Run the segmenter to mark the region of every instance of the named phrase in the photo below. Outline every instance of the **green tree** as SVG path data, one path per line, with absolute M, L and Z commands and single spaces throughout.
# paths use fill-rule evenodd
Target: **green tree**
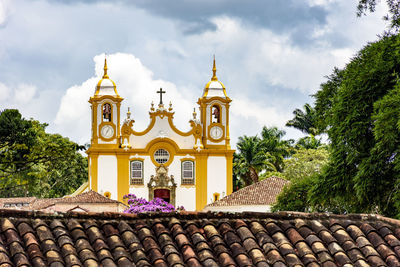
M 32 121 L 25 120 L 17 110 L 5 110 L 0 113 L 0 172 L 4 178 L 5 177 L 18 174 L 23 172 L 30 168 L 32 162 L 28 160 L 29 154 L 35 143 L 36 137 L 36 133 L 34 130 Z
M 303 132 L 304 133 L 314 136 L 318 134 L 316 122 L 317 122 L 316 114 L 314 108 L 307 103 L 304 106 L 304 111 L 300 109 L 295 109 L 293 112 L 294 118 L 290 120 L 286 123 L 286 126 L 291 127 L 293 127 Z
M 46 124 L 42 124 L 32 119 L 28 120 L 24 119 L 17 110 L 4 110 L 0 115 L 0 196 L 27 196 L 50 197 L 60 197 L 71 193 L 85 181 L 87 180 L 87 159 L 78 152 L 82 148 L 75 143 L 57 134 L 49 134 L 45 132 Z
M 293 211 L 308 212 L 312 211 L 311 209 L 311 205 L 309 201 L 309 190 L 310 186 L 314 183 L 314 176 L 308 176 L 302 179 L 298 179 L 291 181 L 291 183 L 285 186 L 281 193 L 277 196 L 277 202 L 273 205 L 272 210 L 273 212 L 280 211 Z
M 259 181 L 259 174 L 261 170 L 266 169 L 274 169 L 274 166 L 267 161 L 267 155 L 263 149 L 263 145 L 260 139 L 256 136 L 244 136 L 239 138 L 237 145 L 237 152 L 234 156 L 233 169 L 235 175 L 242 181 L 244 186 L 247 186 L 251 184 Z
M 321 90 L 315 95 L 317 115 L 324 121 L 331 143 L 331 151 L 329 163 L 322 173 L 315 182 L 309 195 L 312 205 L 319 205 L 328 209 L 340 212 L 377 212 L 390 216 L 400 216 L 400 210 L 396 201 L 399 197 L 398 182 L 398 160 L 399 138 L 398 89 L 396 75 L 400 70 L 400 36 L 384 36 L 380 41 L 369 44 L 362 49 L 343 70 L 335 70 L 326 83 L 321 85 Z
M 329 155 L 327 147 L 322 146 L 316 149 L 297 149 L 295 153 L 289 158 L 285 160 L 285 169 L 280 176 L 291 181 L 291 183 L 287 185 L 277 198 L 277 202 L 273 207 L 272 211 L 280 211 L 285 210 L 306 212 L 314 210 L 318 208 L 311 205 L 309 197 L 309 190 L 315 182 L 324 167 L 327 164 Z M 322 208 L 321 211 L 325 211 Z
M 261 144 L 262 150 L 266 155 L 268 162 L 274 166 L 275 171 L 282 172 L 284 168 L 284 159 L 290 155 L 292 151 L 291 145 L 293 142 L 293 140 L 283 140 L 284 135 L 286 131 L 280 130 L 276 127 L 269 128 L 264 126 L 261 133 Z
M 324 145 L 321 141 L 321 139 L 314 138 L 316 137 L 312 135 L 310 136 L 303 137 L 298 139 L 295 145 L 296 150 L 297 149 L 316 149 Z
M 396 31 L 397 33 L 400 27 L 400 1 L 398 0 L 386 0 L 386 1 L 388 8 L 389 13 L 388 14 L 384 16 L 384 20 L 389 21 L 390 23 L 390 27 Z M 376 6 L 379 1 L 375 0 L 359 0 L 359 2 L 357 8 L 357 15 L 359 16 L 366 15 L 367 12 L 374 12 L 376 8 Z
M 326 147 L 320 147 L 316 149 L 306 149 L 302 148 L 297 150 L 291 157 L 285 160 L 285 168 L 282 173 L 283 177 L 291 181 L 301 179 L 321 173 L 323 168 L 328 162 L 329 153 Z

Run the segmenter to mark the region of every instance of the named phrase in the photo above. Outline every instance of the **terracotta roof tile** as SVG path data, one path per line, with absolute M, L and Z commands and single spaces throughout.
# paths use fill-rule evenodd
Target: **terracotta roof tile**
M 275 203 L 277 195 L 281 192 L 285 185 L 289 184 L 289 181 L 278 177 L 274 176 L 261 181 L 238 190 L 227 196 L 208 205 L 208 206 L 212 207 L 221 206 L 258 205 L 271 205 Z
M 219 213 L 188 213 L 127 215 L 114 213 L 92 214 L 71 213 L 65 214 L 47 214 L 39 212 L 0 210 L 0 266 L 154 266 L 269 266 L 360 266 L 400 266 L 400 245 L 399 237 L 400 221 L 377 216 L 365 215 L 340 215 L 285 213 L 262 214 L 258 213 L 227 214 Z

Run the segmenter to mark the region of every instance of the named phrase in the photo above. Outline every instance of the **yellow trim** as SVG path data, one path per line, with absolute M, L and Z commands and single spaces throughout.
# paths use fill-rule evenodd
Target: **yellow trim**
M 104 73 L 102 78 L 97 84 L 95 94 L 96 96 L 99 95 L 101 85 L 104 79 L 105 80 L 110 80 L 112 82 L 114 91 L 115 94 L 118 95 L 117 88 L 116 90 L 116 85 L 114 81 L 110 79 L 107 73 L 108 68 L 107 66 L 107 62 L 105 58 L 104 69 Z
M 129 121 L 129 123 L 124 123 L 122 127 L 122 133 L 125 137 L 126 136 L 131 134 L 137 136 L 142 136 L 146 134 L 152 130 L 156 122 L 157 117 L 160 117 L 162 120 L 164 117 L 168 117 L 168 121 L 169 125 L 174 132 L 182 136 L 188 136 L 192 135 L 196 138 L 199 138 L 201 133 L 200 133 L 198 125 L 195 124 L 194 121 L 190 121 L 190 126 L 191 124 L 192 129 L 187 132 L 183 132 L 178 129 L 174 124 L 173 122 L 173 118 L 174 112 L 169 112 L 165 110 L 158 110 L 154 112 L 149 112 L 150 116 L 150 120 L 151 120 L 149 125 L 144 131 L 138 132 L 132 129 L 134 121 L 134 120 Z
M 106 99 L 112 100 L 114 102 L 120 102 L 125 98 L 123 98 L 118 95 L 119 96 L 108 95 L 96 96 L 96 95 L 92 97 L 91 96 L 88 102 L 92 104 L 95 102 L 97 102 L 99 103 Z
M 215 56 L 213 62 L 213 67 L 212 72 L 213 70 L 213 75 L 211 79 L 206 85 L 204 91 L 203 97 L 207 97 L 208 93 L 208 91 L 209 87 L 212 82 L 217 82 L 222 86 L 223 92 L 226 98 L 227 96 L 225 86 L 222 82 L 219 81 L 216 75 L 216 70 L 217 72 L 215 61 Z
M 194 184 L 181 184 L 180 187 L 185 188 L 196 188 L 196 185 Z
M 207 205 L 207 160 L 208 156 L 203 154 L 197 154 L 196 157 L 195 165 L 196 173 L 196 178 L 195 182 L 196 186 L 196 210 L 200 211 L 201 210 Z
M 90 178 L 91 184 L 90 188 L 94 191 L 98 192 L 98 158 L 99 154 L 91 154 L 93 155 L 89 155 L 91 164 L 90 165 Z
M 168 161 L 163 164 L 163 165 L 168 167 L 172 162 L 176 154 L 176 148 L 170 143 L 173 142 L 176 146 L 176 143 L 169 139 L 162 138 L 158 138 L 152 141 L 157 141 L 155 142 L 150 142 L 148 146 L 151 144 L 151 145 L 148 151 L 149 151 L 149 155 L 151 159 L 151 160 L 156 167 L 160 166 L 161 164 L 155 161 L 154 157 L 154 153 L 159 149 L 164 149 L 169 152 L 169 157 Z
M 228 148 L 230 149 L 230 141 L 229 124 L 229 110 L 230 106 L 228 102 L 225 106 L 226 112 L 226 143 Z
M 207 131 L 208 135 L 208 137 L 212 142 L 216 142 L 216 143 L 220 142 L 225 139 L 225 128 L 223 124 L 221 123 L 210 123 L 212 124 L 208 125 Z M 219 139 L 215 139 L 212 137 L 210 132 L 212 127 L 214 127 L 215 126 L 220 127 L 222 130 L 222 134 L 220 138 Z M 225 148 L 225 146 L 222 147 Z
M 231 154 L 226 156 L 227 164 L 227 169 L 226 167 L 227 173 L 227 185 L 226 194 L 228 195 L 232 193 L 233 191 L 233 154 Z
M 98 127 L 99 135 L 100 139 L 104 141 L 109 142 L 113 140 L 117 137 L 117 130 L 115 124 L 111 122 L 103 122 L 99 124 L 99 129 Z M 102 136 L 101 131 L 103 127 L 103 126 L 107 125 L 110 125 L 113 129 L 114 133 L 112 134 L 114 135 L 109 138 L 106 138 Z
M 103 155 L 108 155 L 123 154 L 145 156 L 149 156 L 149 148 L 147 147 L 143 149 L 130 149 L 124 150 L 120 148 L 115 148 L 116 144 L 101 144 L 95 147 L 90 147 L 87 152 L 88 154 L 93 153 L 100 153 Z M 174 156 L 185 156 L 188 154 L 194 154 L 217 155 L 225 155 L 234 154 L 235 150 L 228 149 L 228 151 L 224 145 L 209 145 L 209 148 L 198 151 L 191 149 L 179 149 L 175 152 Z M 167 142 L 172 140 L 163 138 L 163 139 L 160 138 L 152 141 L 154 145 L 153 141 L 162 140 Z M 101 148 L 100 146 L 104 146 L 106 148 Z
M 145 159 L 140 157 L 134 156 L 130 156 L 129 159 L 131 161 L 136 161 L 134 160 L 140 161 L 144 161 Z
M 181 162 L 186 161 L 191 161 L 195 162 L 195 158 L 184 157 L 186 158 L 181 158 L 180 160 Z
M 130 169 L 129 162 L 129 155 L 123 154 L 117 154 L 117 174 L 118 172 L 117 179 L 117 197 L 118 201 L 123 202 L 123 197 L 124 195 L 129 193 L 129 183 L 130 185 L 129 178 L 129 173 Z

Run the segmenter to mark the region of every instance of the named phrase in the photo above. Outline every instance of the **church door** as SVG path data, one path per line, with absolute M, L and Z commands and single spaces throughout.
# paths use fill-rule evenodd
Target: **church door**
M 170 190 L 166 189 L 155 189 L 154 192 L 154 197 L 156 198 L 160 198 L 169 203 L 170 203 Z

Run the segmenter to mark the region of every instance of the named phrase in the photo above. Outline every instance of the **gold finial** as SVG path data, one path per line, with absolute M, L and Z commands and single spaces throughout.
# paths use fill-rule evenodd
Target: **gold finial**
M 215 56 L 214 54 L 213 66 L 213 70 L 212 68 L 213 74 L 212 79 L 210 80 L 214 81 L 218 81 L 218 78 L 216 76 L 216 70 L 217 72 L 215 61 Z
M 194 107 L 193 116 L 193 120 L 196 120 L 197 115 L 196 110 Z
M 130 119 L 131 111 L 130 113 L 130 109 L 128 106 L 127 119 Z
M 107 73 L 107 69 L 108 70 L 106 57 L 105 56 L 104 71 L 103 79 L 108 79 L 109 77 Z
M 152 100 L 151 105 L 151 111 L 154 111 L 155 110 L 154 106 L 154 102 Z
M 170 100 L 169 105 L 169 109 L 167 110 L 172 111 L 173 110 L 172 106 L 172 102 Z

